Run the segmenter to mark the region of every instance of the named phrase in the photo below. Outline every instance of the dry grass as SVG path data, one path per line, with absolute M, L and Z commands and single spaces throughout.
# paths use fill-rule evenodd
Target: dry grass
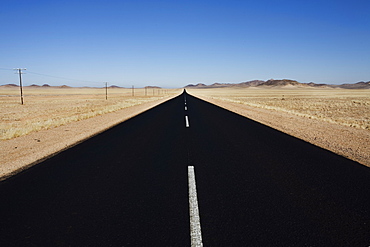
M 221 100 L 259 108 L 292 114 L 310 119 L 314 119 L 356 128 L 370 130 L 370 90 L 325 89 L 311 88 L 279 88 L 275 89 L 257 88 L 225 88 L 221 89 L 192 89 L 187 91 L 196 95 L 201 95 Z
M 20 105 L 19 88 L 14 88 L 0 87 L 0 140 L 6 140 L 25 135 L 37 131 L 57 127 L 69 123 L 86 119 L 100 115 L 147 102 L 163 98 L 165 96 L 178 94 L 181 91 L 177 89 L 168 90 L 156 89 L 147 89 L 147 96 L 145 96 L 145 89 L 135 89 L 135 96 L 132 96 L 131 89 L 114 88 L 108 89 L 108 100 L 105 99 L 105 89 L 93 88 L 24 88 L 24 105 Z

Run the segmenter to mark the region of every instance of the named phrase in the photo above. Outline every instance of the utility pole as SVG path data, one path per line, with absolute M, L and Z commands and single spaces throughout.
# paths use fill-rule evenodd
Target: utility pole
M 106 91 L 105 89 L 106 93 L 106 101 L 107 99 L 107 84 L 109 83 L 105 82 L 105 87 Z
M 134 96 L 134 85 L 132 85 L 132 96 Z
M 145 96 L 147 96 L 147 87 L 145 87 Z
M 23 75 L 22 70 L 26 70 L 26 68 L 17 68 L 13 70 L 19 71 L 17 73 L 19 74 L 20 86 L 20 90 L 21 102 L 22 106 L 24 102 L 23 101 L 23 92 L 22 79 L 22 75 L 21 77 L 22 73 Z

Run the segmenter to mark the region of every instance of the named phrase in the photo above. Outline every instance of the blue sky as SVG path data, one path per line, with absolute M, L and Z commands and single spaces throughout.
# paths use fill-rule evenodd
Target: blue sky
M 156 85 L 164 87 L 181 87 L 191 83 L 240 82 L 257 79 L 294 79 L 301 82 L 309 82 L 337 84 L 370 80 L 370 0 L 312 0 L 308 1 L 278 0 L 243 1 L 231 0 L 187 0 L 170 1 L 158 0 L 147 1 L 137 0 L 78 0 L 56 0 L 44 1 L 19 0 L 0 2 L 0 84 L 18 83 L 18 77 L 10 68 L 28 68 L 23 78 L 25 85 L 40 84 L 80 86 L 103 86 L 106 81 L 111 85 L 142 87 L 148 85 Z

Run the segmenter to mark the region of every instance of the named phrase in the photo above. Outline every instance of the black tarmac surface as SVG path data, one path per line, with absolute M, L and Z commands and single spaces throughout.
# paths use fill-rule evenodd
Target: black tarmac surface
M 197 186 L 200 217 L 204 246 L 370 246 L 370 169 L 359 164 L 191 96 L 185 93 L 49 159 L 20 174 L 0 183 L 0 246 L 190 246 L 189 212 L 187 166 L 194 165 Z M 185 127 L 185 115 L 189 118 L 190 127 Z

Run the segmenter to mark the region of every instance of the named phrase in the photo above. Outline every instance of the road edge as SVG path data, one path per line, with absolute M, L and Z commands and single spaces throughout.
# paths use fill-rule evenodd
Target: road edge
M 262 124 L 289 135 L 314 145 L 356 162 L 366 167 L 370 167 L 370 155 L 362 154 L 358 152 L 358 148 L 351 147 L 348 145 L 349 139 L 361 136 L 363 138 L 356 138 L 359 147 L 369 147 L 370 133 L 363 131 L 365 130 L 349 129 L 351 127 L 342 126 L 331 123 L 322 123 L 334 129 L 339 129 L 343 132 L 351 132 L 350 137 L 341 136 L 345 141 L 341 144 L 335 140 L 334 136 L 324 136 L 329 133 L 321 133 L 314 136 L 301 133 L 288 128 L 284 128 L 284 126 L 279 126 L 272 121 L 267 121 L 259 117 L 253 117 L 246 112 L 251 111 L 259 111 L 260 115 L 268 113 L 278 116 L 283 116 L 287 119 L 292 118 L 295 120 L 300 120 L 315 125 L 317 120 L 302 119 L 298 116 L 286 115 L 286 116 L 282 113 L 261 109 L 235 103 L 226 102 L 221 100 L 217 100 L 207 96 L 190 94 L 191 95 L 199 99 L 227 110 Z

